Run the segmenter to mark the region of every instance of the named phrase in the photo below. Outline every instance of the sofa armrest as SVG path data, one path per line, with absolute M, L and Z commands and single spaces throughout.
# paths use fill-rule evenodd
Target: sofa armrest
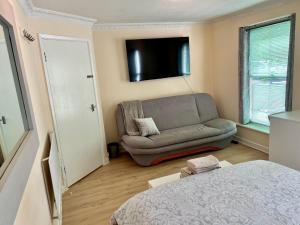
M 123 117 L 121 109 L 120 104 L 117 105 L 116 116 L 116 120 L 118 132 L 119 139 L 120 141 L 122 140 L 122 136 L 125 135 L 126 135 L 125 125 L 124 124 Z
M 203 124 L 206 126 L 218 129 L 222 131 L 222 133 L 225 133 L 230 132 L 234 130 L 236 130 L 236 123 L 230 120 L 223 119 L 221 118 L 217 118 L 219 119 L 215 119 L 208 121 L 205 123 Z

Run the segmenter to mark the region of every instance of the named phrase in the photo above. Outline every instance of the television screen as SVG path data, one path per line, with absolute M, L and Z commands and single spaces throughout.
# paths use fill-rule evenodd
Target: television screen
M 190 75 L 190 64 L 189 41 L 189 37 L 181 37 L 177 38 L 170 38 L 148 39 L 130 40 L 126 40 L 126 44 L 128 64 L 129 74 L 131 82 L 146 80 L 156 79 L 179 76 Z

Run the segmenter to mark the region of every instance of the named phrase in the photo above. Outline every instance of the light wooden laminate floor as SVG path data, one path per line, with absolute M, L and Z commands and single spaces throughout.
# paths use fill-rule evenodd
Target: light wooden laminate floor
M 226 160 L 232 164 L 259 159 L 268 159 L 268 155 L 259 151 L 249 148 L 239 144 L 233 144 L 229 147 L 219 151 L 200 154 L 168 161 L 152 167 L 141 167 L 135 164 L 128 154 L 122 154 L 119 158 L 112 160 L 108 165 L 98 169 L 71 187 L 63 196 L 63 225 L 105 225 L 109 224 L 109 219 L 113 212 L 123 203 L 128 199 L 138 193 L 147 189 L 148 187 L 147 181 L 156 178 L 178 172 L 180 168 L 185 166 L 185 161 L 188 159 L 207 155 L 211 154 L 216 156 L 220 160 Z

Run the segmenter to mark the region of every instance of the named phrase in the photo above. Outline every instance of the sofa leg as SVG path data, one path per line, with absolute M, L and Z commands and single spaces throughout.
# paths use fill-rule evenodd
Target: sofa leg
M 232 140 L 231 143 L 235 144 L 239 144 L 239 142 L 235 140 Z

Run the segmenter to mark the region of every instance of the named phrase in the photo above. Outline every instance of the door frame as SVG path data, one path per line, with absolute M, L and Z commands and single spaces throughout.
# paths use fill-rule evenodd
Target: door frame
M 102 157 L 101 162 L 102 160 L 102 166 L 108 164 L 106 141 L 105 134 L 103 117 L 102 106 L 100 98 L 100 90 L 98 89 L 97 82 L 96 70 L 94 56 L 93 54 L 91 40 L 87 38 L 81 38 L 62 36 L 53 35 L 45 34 L 39 34 L 39 40 L 41 55 L 43 66 L 47 87 L 48 92 L 48 96 L 51 108 L 52 122 L 54 126 L 55 136 L 56 141 L 58 146 L 60 158 L 63 165 L 62 171 L 64 183 L 64 190 L 65 192 L 68 188 L 64 163 L 61 150 L 61 144 L 58 137 L 59 137 L 57 126 L 52 93 L 50 83 L 50 76 L 47 69 L 47 63 L 45 59 L 44 52 L 45 47 L 43 42 L 47 40 L 55 40 L 72 41 L 83 42 L 87 43 L 90 58 L 91 68 L 93 75 L 93 81 L 94 91 L 95 100 L 97 104 L 97 112 L 100 135 L 102 146 L 100 146 L 102 152 L 101 153 Z

